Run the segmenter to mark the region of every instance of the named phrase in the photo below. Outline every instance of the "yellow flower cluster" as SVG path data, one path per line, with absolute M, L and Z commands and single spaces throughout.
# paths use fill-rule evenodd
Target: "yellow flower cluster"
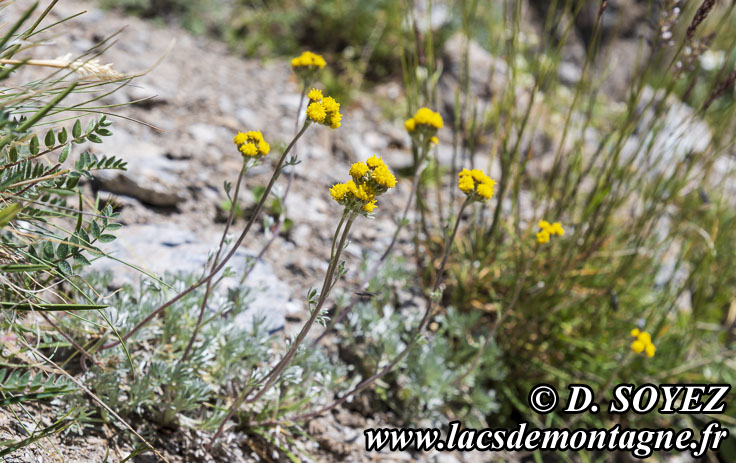
M 405 123 L 406 130 L 413 133 L 417 128 L 417 126 L 425 126 L 435 130 L 437 130 L 443 127 L 443 120 L 440 114 L 426 107 L 421 107 L 416 113 L 413 118 L 408 119 Z
M 405 129 L 413 136 L 421 136 L 435 144 L 439 144 L 439 140 L 435 135 L 438 129 L 442 128 L 444 124 L 440 114 L 426 107 L 422 107 L 417 111 L 413 117 L 405 121 Z
M 234 138 L 233 141 L 237 146 L 242 155 L 251 158 L 267 155 L 270 151 L 270 146 L 264 139 L 260 131 L 249 131 L 245 133 L 239 131 Z
M 479 169 L 467 170 L 469 169 L 461 169 L 463 170 L 459 173 L 458 188 L 474 200 L 484 202 L 493 197 L 494 189 L 496 182 L 489 177 Z
M 335 201 L 355 211 L 359 210 L 370 214 L 376 207 L 376 198 L 395 186 L 398 181 L 380 157 L 374 155 L 364 162 L 353 163 L 348 174 L 353 178 L 344 183 L 339 183 L 330 188 L 330 194 Z
M 339 111 L 340 105 L 333 97 L 324 97 L 321 91 L 317 89 L 312 89 L 307 95 L 310 101 L 306 111 L 307 118 L 312 121 L 325 125 L 333 129 L 340 127 L 342 116 Z
M 635 353 L 639 354 L 643 352 L 648 357 L 653 357 L 656 351 L 655 347 L 651 340 L 651 336 L 647 331 L 641 331 L 636 328 L 631 331 L 631 337 L 637 338 L 631 344 L 632 349 Z
M 556 235 L 563 236 L 565 232 L 563 227 L 561 226 L 560 222 L 555 222 L 551 224 L 545 220 L 540 220 L 538 226 L 541 230 L 536 234 L 537 240 L 538 243 L 543 244 L 549 242 L 551 236 Z
M 321 91 L 315 88 L 313 88 L 307 93 L 307 97 L 312 101 L 320 101 L 323 99 L 323 95 Z
M 304 51 L 300 56 L 296 57 L 291 60 L 291 66 L 296 69 L 299 68 L 322 69 L 326 66 L 326 62 L 322 56 L 309 51 Z

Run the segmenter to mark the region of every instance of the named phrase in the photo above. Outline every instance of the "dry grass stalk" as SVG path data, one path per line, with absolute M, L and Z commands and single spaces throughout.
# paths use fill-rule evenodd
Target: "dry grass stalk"
M 61 69 L 68 69 L 78 74 L 83 77 L 103 81 L 112 81 L 121 79 L 126 76 L 114 70 L 111 63 L 105 64 L 101 64 L 98 59 L 82 60 L 74 60 L 71 53 L 58 58 L 49 60 L 35 60 L 31 59 L 26 61 L 14 59 L 0 59 L 0 64 L 7 64 L 12 65 L 24 63 L 28 65 L 37 66 L 49 67 Z
M 686 32 L 686 40 L 692 40 L 698 27 L 707 17 L 714 6 L 715 6 L 716 0 L 704 0 L 698 9 L 691 23 Z

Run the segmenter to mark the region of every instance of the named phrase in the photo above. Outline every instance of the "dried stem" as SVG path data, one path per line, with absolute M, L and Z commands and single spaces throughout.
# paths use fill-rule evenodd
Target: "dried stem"
M 689 41 L 693 38 L 699 25 L 705 20 L 714 6 L 715 6 L 716 0 L 704 0 L 701 4 L 691 22 L 686 32 L 686 40 Z
M 20 64 L 43 67 L 50 67 L 60 69 L 68 69 L 78 74 L 83 77 L 96 78 L 100 80 L 107 81 L 119 80 L 125 78 L 126 76 L 112 69 L 112 64 L 100 64 L 99 60 L 95 59 L 87 60 L 74 60 L 70 54 L 51 60 L 34 60 L 0 59 L 0 64 L 16 65 Z

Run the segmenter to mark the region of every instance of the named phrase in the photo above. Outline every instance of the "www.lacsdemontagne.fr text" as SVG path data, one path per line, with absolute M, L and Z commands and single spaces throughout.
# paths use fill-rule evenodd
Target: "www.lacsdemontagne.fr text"
M 421 451 L 544 451 L 627 451 L 637 458 L 646 458 L 656 451 L 689 451 L 695 459 L 702 456 L 709 450 L 716 450 L 729 434 L 717 421 L 710 422 L 697 433 L 691 429 L 641 429 L 623 428 L 617 425 L 609 429 L 582 429 L 550 428 L 542 429 L 532 428 L 526 423 L 522 423 L 515 428 L 507 429 L 461 429 L 460 421 L 451 421 L 447 435 L 443 440 L 441 431 L 437 428 L 395 429 L 386 428 L 368 429 L 364 431 L 366 451 L 388 450 L 393 451 L 416 450 Z

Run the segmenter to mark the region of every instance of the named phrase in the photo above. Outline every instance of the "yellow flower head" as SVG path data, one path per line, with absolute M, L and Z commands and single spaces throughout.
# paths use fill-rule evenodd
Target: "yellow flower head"
M 426 146 L 426 143 L 430 143 L 439 144 L 439 140 L 436 136 L 437 130 L 443 127 L 443 120 L 440 114 L 426 107 L 423 107 L 418 109 L 414 116 L 406 120 L 404 124 L 406 129 L 412 137 L 417 139 L 422 146 Z
M 333 114 L 330 119 L 330 128 L 335 129 L 340 128 L 341 124 L 342 115 L 338 112 Z
M 340 127 L 342 116 L 339 111 L 341 105 L 331 97 L 324 97 L 319 90 L 314 89 L 307 94 L 310 99 L 310 103 L 307 108 L 307 118 L 311 121 L 319 123 L 328 126 L 333 129 Z
M 234 138 L 233 141 L 236 145 L 240 145 L 246 143 L 247 139 L 247 135 L 245 133 L 239 132 L 238 132 Z
M 323 95 L 321 91 L 315 88 L 313 88 L 308 92 L 307 97 L 312 101 L 319 101 L 323 99 Z
M 639 340 L 636 340 L 632 342 L 631 347 L 634 352 L 638 354 L 642 352 L 643 352 L 646 347 L 646 346 L 643 342 Z
M 385 164 L 382 160 L 382 158 L 375 155 L 373 155 L 368 159 L 366 160 L 366 164 L 372 169 L 374 169 Z
M 547 243 L 550 239 L 550 235 L 548 231 L 546 230 L 541 230 L 536 234 L 537 242 L 541 244 Z
M 371 212 L 377 207 L 376 205 L 376 201 L 374 198 L 373 200 L 363 205 L 362 209 L 366 212 L 370 213 Z
M 241 145 L 239 149 L 242 154 L 248 157 L 254 157 L 258 155 L 258 149 L 256 145 L 252 143 L 248 143 Z
M 349 173 L 352 179 L 345 183 L 335 185 L 329 190 L 333 199 L 353 212 L 371 213 L 376 207 L 376 198 L 397 184 L 396 178 L 380 157 L 374 155 L 366 161 L 354 163 L 350 168 Z
M 266 155 L 270 152 L 270 145 L 266 142 L 261 140 L 258 144 L 258 150 L 259 150 L 261 154 Z
M 555 234 L 559 236 L 563 236 L 565 232 L 563 227 L 561 226 L 560 222 L 554 222 L 551 226 L 552 229 L 554 233 Z
M 465 193 L 469 193 L 475 188 L 475 184 L 471 176 L 464 176 L 459 178 L 458 185 L 459 189 Z
M 261 132 L 259 131 L 251 131 L 247 132 L 247 138 L 253 141 L 263 141 L 264 139 Z
M 328 96 L 322 99 L 322 103 L 328 113 L 338 113 L 340 108 L 340 104 L 333 98 Z
M 352 165 L 349 171 L 349 175 L 356 179 L 360 179 L 371 170 L 365 163 L 361 162 L 357 162 Z
M 369 186 L 364 183 L 360 183 L 357 187 L 352 193 L 356 198 L 362 201 L 367 202 L 373 201 L 375 198 L 375 193 L 370 186 Z
M 440 114 L 426 107 L 421 107 L 416 113 L 414 117 L 415 123 L 419 125 L 423 125 L 435 129 L 439 129 L 443 127 L 443 120 Z
M 494 193 L 494 187 L 496 182 L 490 181 L 494 183 L 482 183 L 477 186 L 477 191 L 478 195 L 487 200 L 492 198 Z
M 313 102 L 308 105 L 306 114 L 309 119 L 314 122 L 321 123 L 325 121 L 327 113 L 323 105 L 319 102 Z
M 380 186 L 388 188 L 392 188 L 396 185 L 397 181 L 395 177 L 391 172 L 389 168 L 384 164 L 377 166 L 373 171 L 372 178 Z
M 651 342 L 651 335 L 645 331 L 641 331 L 637 328 L 631 330 L 631 336 L 636 338 L 632 343 L 631 347 L 633 351 L 637 354 L 644 353 L 647 357 L 651 358 L 655 355 L 656 349 L 655 345 Z
M 355 183 L 351 180 L 345 183 L 339 183 L 330 188 L 330 193 L 333 199 L 337 201 L 337 202 L 341 202 L 345 200 L 347 195 L 356 189 Z
M 541 219 L 538 224 L 538 227 L 543 231 L 549 236 L 555 236 L 553 235 L 564 236 L 564 230 L 560 223 L 561 222 L 555 222 L 551 224 L 548 221 Z M 537 240 L 540 244 L 542 241 Z M 543 242 L 545 243 L 549 240 Z
M 316 69 L 320 69 L 325 68 L 326 62 L 322 56 L 318 54 L 313 53 L 309 51 L 304 51 L 300 56 L 296 57 L 291 60 L 291 65 L 295 70 L 303 68 Z
M 267 155 L 270 151 L 270 146 L 264 139 L 260 131 L 250 131 L 246 132 L 238 132 L 234 137 L 233 141 L 237 146 L 240 153 L 249 158 Z
M 334 200 L 338 201 L 342 201 L 346 194 L 347 194 L 347 190 L 344 184 L 340 183 L 333 185 L 330 189 L 330 194 Z
M 471 175 L 475 182 L 479 183 L 483 183 L 489 181 L 490 179 L 489 177 L 484 174 L 481 170 L 477 169 L 473 169 L 471 172 Z
M 464 168 L 459 173 L 458 188 L 471 198 L 476 201 L 484 202 L 493 197 L 495 184 L 496 182 L 478 169 L 470 170 Z

